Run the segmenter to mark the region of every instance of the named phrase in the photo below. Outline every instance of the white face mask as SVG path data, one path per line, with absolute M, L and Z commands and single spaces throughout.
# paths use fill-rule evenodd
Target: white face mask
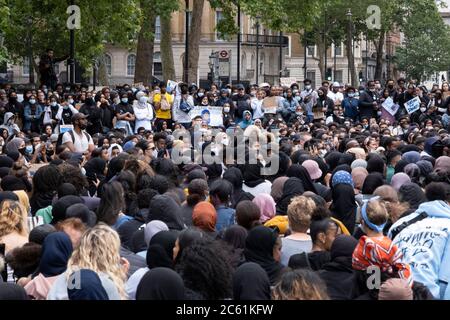
M 230 109 L 230 107 L 224 107 L 224 111 L 225 113 L 229 113 Z
M 311 89 L 311 85 L 306 85 L 305 88 L 305 90 L 310 90 Z
M 198 97 L 202 98 L 204 95 L 202 92 L 199 92 L 198 95 Z
M 141 104 L 145 104 L 147 101 L 147 97 L 145 96 L 141 96 L 139 100 Z
M 355 93 L 350 93 L 349 92 L 348 97 L 352 98 L 355 97 Z
M 73 105 L 74 104 L 74 100 L 72 99 L 70 99 L 68 100 L 69 104 Z
M 35 99 L 31 99 L 29 100 L 30 104 L 34 105 L 36 102 L 36 100 Z
M 51 102 L 51 106 L 55 107 L 56 105 L 57 107 L 57 102 Z
M 420 110 L 422 113 L 426 112 L 426 108 L 420 108 Z

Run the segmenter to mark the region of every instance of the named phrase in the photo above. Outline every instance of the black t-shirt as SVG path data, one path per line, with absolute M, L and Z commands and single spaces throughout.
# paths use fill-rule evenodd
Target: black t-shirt
M 130 114 L 134 114 L 134 113 L 133 109 L 131 105 L 127 104 L 126 104 L 121 103 L 116 106 L 116 111 L 115 109 L 116 114 L 122 115 L 127 113 L 128 111 Z
M 62 120 L 64 124 L 72 124 L 72 119 L 73 113 L 71 109 L 70 108 L 66 108 L 68 109 L 63 108 L 62 115 Z
M 232 99 L 236 106 L 235 112 L 235 116 L 238 118 L 243 118 L 243 112 L 247 110 L 251 112 L 252 114 L 253 110 L 251 108 L 250 104 L 248 101 L 250 100 L 250 96 L 247 94 L 243 94 L 245 95 L 241 96 L 238 94 L 232 97 Z

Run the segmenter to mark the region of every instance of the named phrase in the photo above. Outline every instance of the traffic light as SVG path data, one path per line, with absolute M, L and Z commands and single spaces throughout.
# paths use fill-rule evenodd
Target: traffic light
M 361 70 L 359 73 L 359 81 L 362 82 L 363 82 L 363 73 Z
M 326 80 L 331 81 L 332 79 L 332 70 L 331 68 L 327 68 L 326 75 Z

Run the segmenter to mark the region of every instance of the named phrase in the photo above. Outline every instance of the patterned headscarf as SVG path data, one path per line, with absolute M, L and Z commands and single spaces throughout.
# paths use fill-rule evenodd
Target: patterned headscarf
M 402 260 L 402 253 L 390 238 L 384 236 L 380 237 L 372 237 L 362 236 L 359 242 L 353 253 L 352 260 L 352 265 L 353 269 L 362 271 L 367 270 L 368 267 L 372 266 L 376 266 L 380 268 L 382 272 L 393 273 L 397 273 L 400 278 L 406 280 L 411 287 L 412 283 L 412 277 L 409 264 L 403 263 Z
M 336 185 L 343 184 L 347 184 L 352 186 L 353 188 L 354 186 L 354 185 L 351 174 L 349 172 L 341 170 L 341 171 L 336 172 L 333 176 L 332 181 L 332 186 L 335 187 Z

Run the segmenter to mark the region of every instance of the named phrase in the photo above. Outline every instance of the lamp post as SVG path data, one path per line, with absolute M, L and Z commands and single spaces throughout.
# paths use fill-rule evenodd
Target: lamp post
M 29 29 L 28 38 L 28 49 L 29 69 L 29 82 L 30 84 L 34 84 L 35 81 L 34 76 L 33 59 L 32 40 L 32 25 L 33 21 L 32 17 L 29 17 L 27 22 L 28 22 Z
M 70 76 L 69 81 L 71 85 L 75 84 L 75 32 L 74 28 L 70 28 L 70 55 L 68 63 L 70 66 Z M 71 6 L 75 5 L 74 0 L 71 0 L 70 3 Z
M 237 83 L 240 83 L 240 77 L 241 63 L 240 59 L 241 35 L 241 11 L 239 2 L 238 0 L 237 7 L 237 19 L 238 25 L 237 44 Z
M 282 78 L 283 76 L 283 48 L 282 43 L 283 37 L 283 33 L 284 32 L 280 31 L 279 36 L 279 68 L 280 72 L 279 77 Z M 281 79 L 280 81 L 280 86 L 281 84 Z
M 353 81 L 350 80 L 351 63 L 355 63 L 353 61 L 353 57 L 351 60 L 350 57 L 352 57 L 353 52 L 352 49 L 352 13 L 350 7 L 346 15 L 348 19 L 349 23 L 348 28 L 348 36 L 347 42 L 348 40 L 347 47 L 350 48 L 348 63 L 348 82 L 352 84 L 353 86 Z
M 390 79 L 391 77 L 391 43 L 392 39 L 391 35 L 388 36 L 387 45 L 387 79 Z
M 185 47 L 184 66 L 185 66 L 183 79 L 186 84 L 188 81 L 188 77 L 189 61 L 188 57 L 189 53 L 189 0 L 186 0 L 185 3 Z
M 260 16 L 257 16 L 256 19 L 256 58 L 256 84 L 260 83 L 259 82 L 259 34 L 260 24 L 259 19 L 260 21 Z

